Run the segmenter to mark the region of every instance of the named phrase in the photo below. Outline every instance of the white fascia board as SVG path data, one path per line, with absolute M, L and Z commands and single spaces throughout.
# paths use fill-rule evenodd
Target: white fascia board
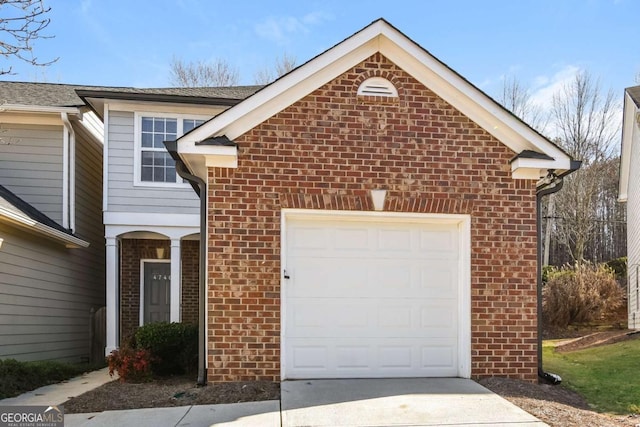
M 81 115 L 79 108 L 75 107 L 63 107 L 47 106 L 31 105 L 9 104 L 2 104 L 0 107 L 0 111 L 7 112 L 11 111 L 20 112 L 48 113 L 56 114 L 65 113 L 73 115 Z
M 562 167 L 558 166 L 559 161 L 553 160 L 540 159 L 518 158 L 511 162 L 512 177 L 515 179 L 530 179 L 537 180 L 547 175 L 549 170 L 561 171 L 565 171 L 569 169 L 569 165 L 562 165 Z
M 83 240 L 43 224 L 32 219 L 30 217 L 0 208 L 0 218 L 3 218 L 14 224 L 22 227 L 32 232 L 38 233 L 55 240 L 63 242 L 67 248 L 85 248 L 89 246 L 89 242 Z
M 558 161 L 557 169 L 569 169 L 570 163 L 570 157 L 556 146 L 519 120 L 494 101 L 417 45 L 398 32 L 390 28 L 380 40 L 380 50 L 382 54 L 414 77 L 448 103 L 460 111 L 516 153 L 529 149 L 548 155 Z
M 619 182 L 619 189 L 618 200 L 622 202 L 627 202 L 631 158 L 634 142 L 640 139 L 638 127 L 640 126 L 638 115 L 640 113 L 638 108 L 629 95 L 625 92 L 624 100 L 623 119 L 622 139 Z
M 221 146 L 195 145 L 195 141 L 190 141 L 179 147 L 179 155 L 190 171 L 203 180 L 207 182 L 207 168 L 212 167 L 237 168 L 238 164 L 238 150 L 236 146 Z
M 178 139 L 179 152 L 182 143 L 200 141 L 212 136 L 226 136 L 232 140 L 320 87 L 358 63 L 369 57 L 378 51 L 378 33 L 375 26 L 371 26 L 348 39 L 278 80 L 184 136 Z

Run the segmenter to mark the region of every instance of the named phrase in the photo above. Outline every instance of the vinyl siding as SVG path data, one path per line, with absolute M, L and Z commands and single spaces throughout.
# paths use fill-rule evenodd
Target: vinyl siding
M 628 281 L 629 297 L 628 301 L 629 313 L 629 328 L 636 329 L 640 329 L 640 277 L 637 276 L 640 271 L 640 131 L 637 127 L 633 135 L 630 164 L 630 170 L 627 205 L 627 225 L 628 257 Z
M 164 187 L 134 186 L 134 113 L 130 112 L 109 111 L 108 138 L 108 169 L 109 173 L 108 192 L 108 212 L 170 213 L 199 214 L 199 204 L 197 196 L 191 187 L 180 188 L 170 187 Z
M 0 358 L 15 358 L 21 360 L 49 360 L 53 359 L 77 362 L 89 356 L 89 321 L 91 308 L 96 309 L 104 305 L 104 279 L 100 267 L 86 265 L 93 262 L 86 249 L 68 249 L 62 244 L 5 224 L 0 223 L 0 235 L 4 240 L 0 254 L 0 349 Z
M 0 183 L 58 223 L 62 223 L 63 160 L 63 126 L 34 126 L 28 125 L 4 124 L 1 136 L 4 141 L 0 146 Z

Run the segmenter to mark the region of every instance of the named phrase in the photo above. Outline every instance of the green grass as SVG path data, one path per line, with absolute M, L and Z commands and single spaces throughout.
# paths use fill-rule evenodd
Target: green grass
M 545 371 L 559 374 L 563 380 L 563 385 L 581 394 L 594 409 L 601 412 L 607 412 L 621 414 L 640 413 L 640 338 L 623 342 L 567 353 L 555 353 L 554 342 L 545 342 L 543 346 L 543 361 Z
M 52 361 L 30 362 L 20 362 L 13 359 L 0 360 L 0 399 L 16 396 L 22 393 L 47 385 L 63 381 L 79 375 L 86 372 L 101 368 L 105 365 L 76 364 L 64 363 Z

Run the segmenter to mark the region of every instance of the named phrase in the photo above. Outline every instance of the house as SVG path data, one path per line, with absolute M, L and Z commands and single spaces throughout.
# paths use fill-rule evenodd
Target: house
M 188 182 L 177 175 L 173 160 L 164 147 L 163 140 L 173 140 L 245 98 L 257 90 L 257 86 L 224 88 L 172 88 L 150 89 L 120 88 L 80 88 L 77 93 L 103 122 L 105 128 L 102 204 L 106 241 L 106 273 L 107 331 L 106 354 L 117 348 L 141 325 L 155 321 L 176 321 L 198 323 L 198 281 L 200 222 L 199 198 Z
M 92 312 L 105 305 L 104 264 L 104 233 L 101 219 L 102 159 L 102 125 L 75 93 L 78 86 L 11 82 L 0 82 L 0 358 L 13 358 L 21 360 L 59 360 L 77 362 L 88 360 L 92 348 L 90 323 Z
M 627 260 L 628 282 L 628 327 L 632 329 L 640 329 L 640 286 L 639 282 L 640 260 L 640 128 L 640 86 L 626 88 L 624 99 L 621 159 L 619 189 L 619 201 L 626 202 L 627 212 L 627 250 L 628 256 Z
M 179 174 L 199 190 L 206 230 L 206 314 L 206 360 L 208 381 L 447 376 L 462 377 L 507 376 L 535 382 L 538 376 L 537 261 L 536 196 L 577 167 L 570 157 L 382 18 L 165 146 L 175 160 Z M 106 127 L 143 125 L 137 115 L 129 110 L 127 123 L 121 123 L 124 114 L 110 114 Z M 115 289 L 109 289 L 107 306 L 116 299 Z M 107 145 L 118 143 L 110 128 Z M 193 198 L 188 211 L 195 215 L 197 206 Z

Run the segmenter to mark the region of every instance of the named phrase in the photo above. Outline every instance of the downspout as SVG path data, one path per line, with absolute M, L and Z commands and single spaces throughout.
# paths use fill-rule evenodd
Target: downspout
M 197 386 L 205 386 L 207 381 L 206 362 L 206 340 L 207 336 L 205 316 L 206 304 L 206 287 L 207 221 L 207 185 L 205 181 L 198 177 L 188 172 L 187 167 L 177 153 L 177 141 L 165 141 L 165 145 L 170 154 L 174 159 L 176 163 L 176 170 L 179 176 L 190 182 L 200 199 L 200 237 L 199 260 L 199 283 L 198 328 L 199 332 L 198 341 L 198 367 Z
M 61 112 L 61 118 L 69 136 L 68 151 L 68 209 L 67 211 L 68 215 L 68 227 L 73 233 L 75 230 L 75 198 L 76 194 L 75 187 L 75 157 L 76 137 L 75 132 L 69 120 L 67 112 Z
M 542 203 L 542 198 L 548 195 L 553 194 L 559 191 L 563 188 L 564 182 L 563 178 L 569 174 L 580 168 L 582 162 L 571 160 L 570 169 L 560 175 L 556 175 L 553 170 L 549 170 L 547 175 L 544 179 L 546 182 L 536 192 L 536 214 L 537 250 L 537 334 L 538 343 L 537 347 L 538 373 L 539 378 L 554 385 L 560 384 L 562 379 L 559 375 L 543 371 L 542 346 L 542 289 L 543 285 L 542 278 L 542 215 L 541 207 Z

